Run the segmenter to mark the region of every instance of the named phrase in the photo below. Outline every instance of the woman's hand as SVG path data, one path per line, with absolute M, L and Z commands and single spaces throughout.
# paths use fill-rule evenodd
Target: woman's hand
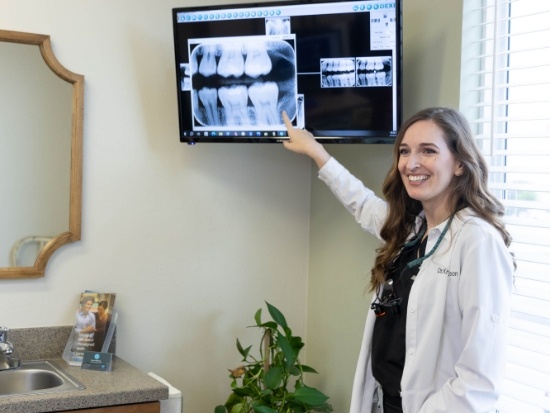
M 95 332 L 95 328 L 90 324 L 91 325 L 87 325 L 85 328 L 81 329 L 80 333 L 88 334 L 91 333 Z
M 313 159 L 320 169 L 330 158 L 330 155 L 319 142 L 317 142 L 312 134 L 308 131 L 294 128 L 291 123 L 286 113 L 283 110 L 282 115 L 289 136 L 288 140 L 283 141 L 283 146 L 287 149 L 293 152 L 306 155 Z

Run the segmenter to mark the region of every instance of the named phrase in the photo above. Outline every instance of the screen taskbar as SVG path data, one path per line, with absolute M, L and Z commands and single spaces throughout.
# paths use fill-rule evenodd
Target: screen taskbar
M 188 143 L 203 142 L 281 142 L 288 139 L 288 134 L 286 130 L 282 131 L 262 131 L 258 130 L 254 131 L 216 131 L 184 131 L 179 141 Z M 324 136 L 319 135 L 310 130 L 316 139 L 324 143 L 351 143 L 355 142 L 360 143 L 393 143 L 398 131 L 392 131 L 389 136 L 387 132 L 365 131 L 349 133 L 351 131 L 338 131 L 324 131 L 329 133 Z M 381 136 L 387 136 L 382 139 Z
M 217 131 L 213 130 L 211 131 L 183 131 L 183 138 L 201 138 L 205 137 L 222 138 L 271 138 L 288 137 L 286 130 L 284 131 Z

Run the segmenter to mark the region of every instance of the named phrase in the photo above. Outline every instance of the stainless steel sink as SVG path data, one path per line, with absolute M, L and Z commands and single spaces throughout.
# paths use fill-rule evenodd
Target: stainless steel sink
M 7 370 L 0 371 L 0 396 L 4 396 L 22 394 L 28 394 L 47 393 L 70 390 L 81 390 L 86 387 L 48 361 L 28 361 L 21 363 L 21 367 L 17 369 Z

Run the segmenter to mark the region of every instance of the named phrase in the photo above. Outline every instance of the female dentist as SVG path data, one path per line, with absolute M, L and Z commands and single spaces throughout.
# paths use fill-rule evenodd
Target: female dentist
M 495 409 L 504 373 L 509 306 L 515 264 L 508 247 L 512 241 L 501 220 L 505 208 L 487 189 L 488 169 L 464 117 L 455 109 L 436 107 L 419 111 L 402 125 L 393 149 L 393 162 L 383 185 L 384 200 L 379 198 L 333 158 L 309 132 L 293 128 L 287 116 L 282 113 L 290 138 L 282 143 L 286 149 L 312 158 L 319 168 L 319 176 L 364 229 L 383 241 L 371 272 L 370 286 L 374 294 L 365 329 L 354 382 L 350 413 L 371 413 L 376 405 L 385 413 L 483 413 Z

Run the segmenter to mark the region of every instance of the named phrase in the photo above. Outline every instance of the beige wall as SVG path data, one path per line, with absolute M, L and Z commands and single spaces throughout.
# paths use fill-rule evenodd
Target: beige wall
M 297 334 L 305 334 L 309 236 L 310 164 L 305 159 L 291 156 L 279 145 L 187 145 L 179 143 L 176 110 L 176 87 L 171 20 L 171 8 L 192 3 L 180 0 L 16 0 L 0 0 L 0 29 L 51 34 L 52 47 L 59 61 L 69 70 L 86 76 L 85 97 L 83 203 L 82 241 L 62 248 L 50 260 L 45 278 L 33 280 L 0 280 L 0 324 L 13 328 L 72 324 L 80 292 L 86 289 L 116 292 L 119 321 L 117 354 L 143 370 L 157 373 L 183 391 L 186 413 L 212 412 L 215 405 L 224 402 L 230 390 L 227 369 L 236 367 L 240 361 L 234 338 L 255 346 L 261 337 L 245 327 L 253 323 L 254 312 L 267 300 L 281 309 Z
M 312 384 L 322 387 L 330 397 L 336 412 L 348 412 L 354 372 L 370 297 L 365 291 L 378 243 L 374 238 L 361 230 L 354 220 L 317 178 L 315 168 L 312 179 L 310 262 L 308 289 L 307 346 L 308 363 L 317 369 L 321 374 L 310 378 Z M 458 1 L 423 0 L 405 1 L 404 10 L 404 110 L 406 118 L 423 107 L 442 105 L 458 107 L 459 87 L 460 43 L 462 4 Z M 391 145 L 354 145 L 346 146 L 326 147 L 336 158 L 380 195 L 381 186 L 391 161 Z
M 0 0 L 0 29 L 50 34 L 54 52 L 67 69 L 86 76 L 84 143 L 83 221 L 82 242 L 63 247 L 50 261 L 45 278 L 34 280 L 0 280 L 0 324 L 14 328 L 71 324 L 79 292 L 88 289 L 116 292 L 120 323 L 117 342 L 118 354 L 141 369 L 158 373 L 183 392 L 185 413 L 205 413 L 224 400 L 230 387 L 226 371 L 240 361 L 234 346 L 236 336 L 249 344 L 256 344 L 257 336 L 247 326 L 265 299 L 282 309 L 297 334 L 306 334 L 306 313 L 308 362 L 322 373 L 317 380 L 331 397 L 336 412 L 344 413 L 348 407 L 352 376 L 367 304 L 363 291 L 375 247 L 370 237 L 362 233 L 311 172 L 310 160 L 286 152 L 279 145 L 199 145 L 191 147 L 178 143 L 171 20 L 171 7 L 202 3 L 173 0 L 148 1 L 144 0 Z M 458 104 L 458 86 L 460 5 L 455 1 L 418 0 L 405 4 L 405 114 L 432 104 Z M 389 161 L 390 146 L 341 146 L 331 149 L 337 157 L 375 189 L 379 188 Z

